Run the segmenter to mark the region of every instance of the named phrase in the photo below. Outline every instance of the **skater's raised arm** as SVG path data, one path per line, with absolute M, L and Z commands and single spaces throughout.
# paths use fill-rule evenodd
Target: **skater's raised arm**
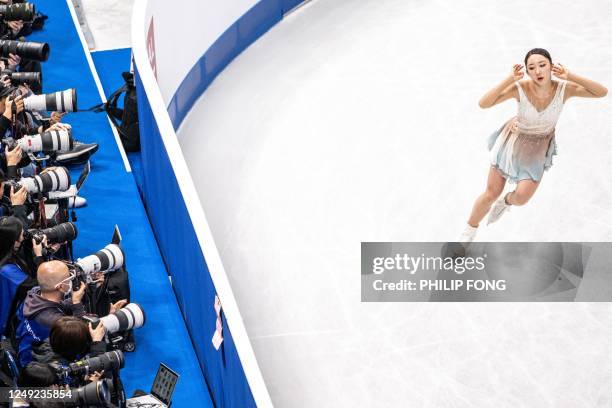
M 607 88 L 597 82 L 580 76 L 570 71 L 561 64 L 555 64 L 552 69 L 554 75 L 561 79 L 568 81 L 565 92 L 565 100 L 573 96 L 591 98 L 600 98 L 607 95 Z
M 524 74 L 522 71 L 523 66 L 520 64 L 514 64 L 512 73 L 498 85 L 486 93 L 479 101 L 479 106 L 484 109 L 489 108 L 511 98 L 518 99 L 519 98 L 518 91 L 514 83 L 522 78 Z

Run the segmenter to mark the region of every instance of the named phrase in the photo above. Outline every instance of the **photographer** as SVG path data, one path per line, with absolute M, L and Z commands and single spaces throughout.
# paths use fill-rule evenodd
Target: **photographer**
M 0 137 L 4 137 L 7 131 L 12 129 L 13 126 L 25 127 L 22 125 L 13 123 L 13 116 L 22 113 L 24 109 L 23 97 L 21 95 L 14 97 L 11 95 L 14 90 L 11 86 L 6 85 L 4 82 L 0 82 L 0 112 L 3 112 L 0 118 Z M 13 111 L 14 105 L 16 109 L 17 110 Z
M 8 264 L 12 263 L 17 265 L 21 269 L 30 277 L 36 278 L 36 272 L 39 266 L 45 261 L 46 249 L 52 252 L 57 251 L 61 245 L 57 244 L 47 246 L 46 236 L 43 236 L 40 243 L 33 239 L 29 243 L 24 239 L 25 233 L 24 226 L 22 220 L 16 216 L 0 217 L 0 237 L 2 237 L 2 242 L 0 245 L 0 254 L 7 257 L 5 261 Z
M 17 339 L 19 343 L 19 359 L 22 366 L 32 360 L 32 350 L 42 344 L 44 340 L 48 338 L 51 326 L 58 319 L 64 316 L 71 316 L 82 317 L 86 312 L 81 302 L 85 292 L 85 285 L 81 284 L 78 289 L 72 292 L 72 280 L 74 276 L 70 274 L 66 265 L 59 261 L 51 261 L 40 264 L 37 273 L 39 286 L 32 288 L 28 293 L 22 308 L 19 312 L 20 323 L 17 329 Z M 63 299 L 67 296 L 71 296 L 67 299 Z
M 0 218 L 0 270 L 0 291 L 3 295 L 0 301 L 0 334 L 5 333 L 12 317 L 15 313 L 16 305 L 24 300 L 28 291 L 37 285 L 36 272 L 36 267 L 44 261 L 43 253 L 46 242 L 46 237 L 39 243 L 33 240 L 32 245 L 26 250 L 24 243 L 24 231 L 22 222 L 15 216 Z
M 101 321 L 94 330 L 91 323 L 87 323 L 81 319 L 71 316 L 64 316 L 55 321 L 51 328 L 49 339 L 49 343 L 54 355 L 54 359 L 63 362 L 73 362 L 87 357 L 94 357 L 107 351 L 107 346 L 104 341 L 105 329 Z
M 6 153 L 8 160 L 7 172 L 11 175 L 7 176 L 0 169 L 0 195 L 0 216 L 5 216 L 12 215 L 20 219 L 23 225 L 27 225 L 29 222 L 27 219 L 27 210 L 25 203 L 28 196 L 27 190 L 23 187 L 17 190 L 15 190 L 14 186 L 11 186 L 9 196 L 7 197 L 3 194 L 5 191 L 5 182 L 16 177 L 17 169 L 15 164 L 16 156 L 22 154 L 19 147 L 10 152 L 7 147 Z
M 19 359 L 22 365 L 32 360 L 32 351 L 39 346 L 43 341 L 49 337 L 50 329 L 54 322 L 64 316 L 83 317 L 86 312 L 82 302 L 87 285 L 79 281 L 79 287 L 73 289 L 72 281 L 76 277 L 69 272 L 68 268 L 62 261 L 49 261 L 41 264 L 38 269 L 38 282 L 40 286 L 32 288 L 28 293 L 19 317 L 20 323 L 17 332 L 19 344 Z M 123 300 L 110 305 L 110 314 L 124 306 L 127 301 Z M 100 285 L 104 280 L 104 275 L 97 275 L 94 281 Z
M 101 323 L 93 330 L 91 323 L 87 324 L 81 319 L 71 316 L 64 316 L 55 321 L 51 328 L 49 338 L 39 349 L 41 352 L 36 356 L 38 361 L 50 364 L 55 367 L 64 367 L 79 360 L 98 356 L 107 352 L 107 345 L 104 341 L 105 331 L 103 324 Z M 104 374 L 103 370 L 100 372 L 96 372 L 86 375 L 82 378 L 69 378 L 68 383 L 72 386 L 77 386 L 84 385 L 88 382 L 99 380 Z

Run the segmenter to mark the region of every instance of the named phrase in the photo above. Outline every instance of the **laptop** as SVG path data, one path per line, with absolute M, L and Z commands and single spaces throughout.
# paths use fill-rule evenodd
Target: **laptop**
M 127 407 L 130 408 L 140 407 L 144 405 L 148 408 L 170 408 L 172 395 L 179 377 L 179 375 L 161 362 L 152 386 L 151 393 L 146 395 L 141 396 L 128 399 L 126 402 Z

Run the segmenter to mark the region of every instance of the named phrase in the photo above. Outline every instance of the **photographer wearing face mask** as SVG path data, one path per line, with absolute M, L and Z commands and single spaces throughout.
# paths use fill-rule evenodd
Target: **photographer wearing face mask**
M 0 334 L 5 334 L 10 335 L 14 330 L 12 318 L 14 315 L 17 305 L 24 300 L 28 291 L 37 284 L 35 273 L 31 273 L 28 263 L 23 260 L 21 255 L 22 245 L 24 240 L 23 225 L 19 219 L 15 217 L 2 217 L 0 220 L 0 295 Z
M 29 291 L 22 307 L 18 309 L 18 318 L 20 323 L 17 329 L 17 339 L 19 343 L 19 359 L 22 367 L 33 359 L 32 352 L 49 337 L 50 328 L 57 319 L 66 316 L 82 317 L 86 314 L 82 301 L 87 286 L 81 282 L 79 287 L 73 288 L 72 281 L 75 277 L 69 271 L 67 266 L 58 260 L 41 263 L 37 272 L 39 286 L 35 287 Z

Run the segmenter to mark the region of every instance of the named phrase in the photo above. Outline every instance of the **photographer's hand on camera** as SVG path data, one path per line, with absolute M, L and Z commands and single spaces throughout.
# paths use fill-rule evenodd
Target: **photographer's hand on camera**
M 21 221 L 23 225 L 27 225 L 28 221 L 27 217 L 28 211 L 25 205 L 27 198 L 28 193 L 24 186 L 19 189 L 20 190 L 15 191 L 14 187 L 11 187 L 11 191 L 10 198 L 11 203 L 10 214 L 16 217 Z
M 125 299 L 122 299 L 117 302 L 113 304 L 112 302 L 110 305 L 110 309 L 109 314 L 112 314 L 119 310 L 127 304 L 129 302 Z
M 47 239 L 46 235 L 43 235 L 43 237 L 41 241 L 39 243 L 36 239 L 32 239 L 32 244 L 33 252 L 36 257 L 42 257 L 44 253 L 43 251 L 47 244 Z
M 20 33 L 24 26 L 24 24 L 22 20 L 19 20 L 15 21 L 10 21 L 7 23 L 13 36 L 14 37 L 15 37 Z
M 51 113 L 50 122 L 52 125 L 57 124 L 62 121 L 63 116 L 68 112 L 59 112 L 55 111 Z
M 78 289 L 74 288 L 71 295 L 72 304 L 79 304 L 81 303 L 85 293 L 86 288 L 86 284 L 82 282 L 78 282 L 79 286 Z
M 21 162 L 22 158 L 22 150 L 20 146 L 16 146 L 14 149 L 10 150 L 8 146 L 7 146 L 5 150 L 5 155 L 7 167 L 14 166 L 16 166 Z
M 98 381 L 102 378 L 104 374 L 104 370 L 100 371 L 102 372 L 95 371 L 93 374 L 86 375 L 85 377 L 85 381 L 91 382 Z
M 9 52 L 9 57 L 7 63 L 8 69 L 13 70 L 13 71 L 18 67 L 21 62 L 21 57 L 17 55 L 10 53 Z
M 16 113 L 18 114 L 24 111 L 24 105 L 23 98 L 21 95 L 14 97 L 11 95 L 6 98 L 5 105 L 5 110 L 3 116 L 7 119 L 12 122 L 13 113 L 13 101 L 16 106 Z
M 12 150 L 10 150 L 8 146 L 5 149 L 4 155 L 6 160 L 6 175 L 8 179 L 16 179 L 18 176 L 18 170 L 17 170 L 23 159 L 22 149 L 19 145 Z
M 55 170 L 59 167 L 53 166 L 49 166 L 51 167 L 47 167 L 40 172 L 41 175 L 53 170 Z
M 62 245 L 66 244 L 65 242 L 63 243 L 57 243 L 49 245 L 46 246 L 47 250 L 47 252 L 55 253 L 56 252 L 60 249 Z
M 96 272 L 91 274 L 92 281 L 96 284 L 96 287 L 100 287 L 104 282 L 105 278 L 105 275 L 101 272 Z
M 103 321 L 100 321 L 95 329 L 92 328 L 92 324 L 90 321 L 88 324 L 90 334 L 93 342 L 96 342 L 103 341 L 105 336 L 106 330 L 102 322 Z
M 51 126 L 50 126 L 46 129 L 42 126 L 41 125 L 38 129 L 38 133 L 41 134 L 46 131 L 57 131 L 66 130 L 70 127 L 65 124 L 57 122 L 56 123 L 52 123 L 52 120 L 50 120 Z
M 25 202 L 27 198 L 27 190 L 23 187 L 16 191 L 15 190 L 13 186 L 11 186 L 10 200 L 13 207 L 20 206 L 22 206 Z

